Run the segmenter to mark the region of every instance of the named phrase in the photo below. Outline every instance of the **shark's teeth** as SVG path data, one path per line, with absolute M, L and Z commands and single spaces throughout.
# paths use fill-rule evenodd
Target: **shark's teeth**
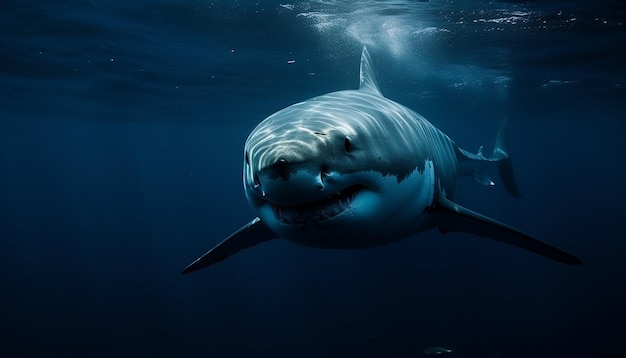
M 304 224 L 307 222 L 319 222 L 336 216 L 340 214 L 350 207 L 350 205 L 358 193 L 359 187 L 350 187 L 327 198 L 320 201 L 298 206 L 283 207 L 272 205 L 272 207 L 275 217 L 281 222 L 285 224 Z

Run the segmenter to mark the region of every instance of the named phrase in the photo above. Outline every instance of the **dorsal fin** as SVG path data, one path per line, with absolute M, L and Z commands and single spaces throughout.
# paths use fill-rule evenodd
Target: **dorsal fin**
M 362 52 L 360 68 L 360 90 L 372 92 L 373 93 L 382 96 L 382 94 L 380 90 L 373 70 L 371 57 L 368 52 L 366 47 L 364 45 Z

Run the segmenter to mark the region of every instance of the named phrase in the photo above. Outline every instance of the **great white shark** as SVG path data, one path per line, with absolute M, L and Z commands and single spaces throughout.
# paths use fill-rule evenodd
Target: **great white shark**
M 459 148 L 451 139 L 416 112 L 383 96 L 375 78 L 369 53 L 363 47 L 360 69 L 360 86 L 358 90 L 345 90 L 326 94 L 289 106 L 267 117 L 249 134 L 244 147 L 243 182 L 246 198 L 259 215 L 183 269 L 184 274 L 204 268 L 252 246 L 279 237 L 298 244 L 318 248 L 355 249 L 389 244 L 435 228 L 443 233 L 464 232 L 511 244 L 565 264 L 578 265 L 582 262 L 577 257 L 512 227 L 466 208 L 452 201 L 458 176 L 471 176 L 483 185 L 494 186 L 486 171 L 495 164 L 505 189 L 514 197 L 520 197 L 507 147 L 507 119 L 499 127 L 493 153 L 489 157 L 483 154 L 482 148 L 475 154 Z

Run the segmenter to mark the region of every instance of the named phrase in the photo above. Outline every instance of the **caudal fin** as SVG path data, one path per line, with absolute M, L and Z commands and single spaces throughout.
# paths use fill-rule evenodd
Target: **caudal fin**
M 505 187 L 510 194 L 515 197 L 521 197 L 515 178 L 512 164 L 508 148 L 508 118 L 505 118 L 502 122 L 498 131 L 495 145 L 493 153 L 489 160 L 494 161 L 497 165 L 500 177 Z
M 507 190 L 513 197 L 521 197 L 514 175 L 513 168 L 508 148 L 508 120 L 505 118 L 502 122 L 498 131 L 493 153 L 490 157 L 486 157 L 483 153 L 483 147 L 480 147 L 476 154 L 467 151 L 457 147 L 457 154 L 459 174 L 473 177 L 479 183 L 487 186 L 491 186 L 495 185 L 489 174 L 489 168 L 494 164 L 497 166 L 501 180 Z

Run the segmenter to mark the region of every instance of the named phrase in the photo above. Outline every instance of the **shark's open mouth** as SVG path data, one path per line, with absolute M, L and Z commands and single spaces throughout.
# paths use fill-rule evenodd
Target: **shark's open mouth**
M 287 224 L 303 224 L 307 222 L 319 222 L 336 216 L 348 209 L 360 190 L 360 186 L 352 186 L 325 199 L 303 205 L 284 207 L 277 206 L 272 204 L 272 208 L 275 216 L 280 222 Z

